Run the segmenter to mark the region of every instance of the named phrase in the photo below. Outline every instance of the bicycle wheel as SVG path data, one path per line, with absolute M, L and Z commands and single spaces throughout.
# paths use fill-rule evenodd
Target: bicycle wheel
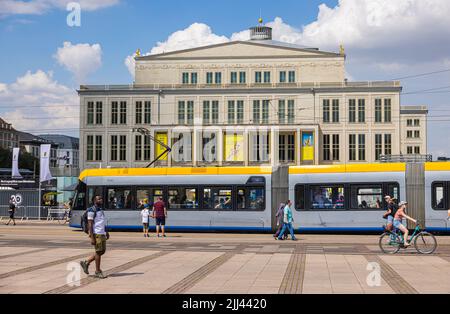
M 386 232 L 380 237 L 379 242 L 379 246 L 382 251 L 386 254 L 395 254 L 400 250 L 401 242 L 399 236 L 393 233 Z
M 414 244 L 415 248 L 419 253 L 424 254 L 433 254 L 435 251 L 437 247 L 437 242 L 435 236 L 427 232 L 421 232 L 415 237 Z

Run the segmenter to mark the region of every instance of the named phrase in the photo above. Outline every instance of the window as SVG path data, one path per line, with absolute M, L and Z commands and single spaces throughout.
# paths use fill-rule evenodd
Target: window
M 418 127 L 419 125 L 420 127 L 420 120 L 419 119 L 415 119 L 414 122 L 414 126 Z
M 238 188 L 237 199 L 237 208 L 238 210 L 261 211 L 265 210 L 265 193 L 264 188 L 254 188 L 244 187 L 242 188 Z
M 351 161 L 355 161 L 356 159 L 356 135 L 354 134 L 350 134 L 349 137 L 349 160 Z
M 127 122 L 127 103 L 125 102 L 120 102 L 120 124 L 126 124 Z
M 385 155 L 392 155 L 392 135 L 390 134 L 385 134 Z
M 230 83 L 233 84 L 237 84 L 238 80 L 237 79 L 237 72 L 231 72 L 230 77 Z
M 340 159 L 340 145 L 339 140 L 340 142 L 340 138 L 339 134 L 333 134 L 333 147 L 332 151 L 333 153 L 333 161 L 339 161 Z
M 196 188 L 188 188 L 180 187 L 178 188 L 169 188 L 168 193 L 168 205 L 169 209 L 198 209 L 198 196 Z
M 414 149 L 414 153 L 417 155 L 420 155 L 420 147 L 418 146 L 417 145 Z
M 214 124 L 218 124 L 219 122 L 219 102 L 217 101 L 212 101 L 212 110 L 211 114 L 212 118 L 212 123 Z
M 236 118 L 235 120 L 236 115 L 235 106 L 235 101 L 228 101 L 228 124 L 235 124 L 236 122 Z
M 325 123 L 329 123 L 330 121 L 330 100 L 323 100 L 323 122 Z
M 385 99 L 384 102 L 384 122 L 387 123 L 391 123 L 392 121 L 392 110 L 391 99 Z
M 265 73 L 264 71 L 264 83 L 270 83 L 271 81 L 271 72 L 266 71 Z
M 311 186 L 310 191 L 311 209 L 330 210 L 343 210 L 345 207 L 345 201 L 344 186 Z
M 286 83 L 287 80 L 286 71 L 281 71 L 280 74 L 280 83 Z
M 332 115 L 333 123 L 339 123 L 339 100 L 337 99 L 333 99 L 332 104 Z
M 94 102 L 88 102 L 87 111 L 87 124 L 90 125 L 94 124 Z
M 262 83 L 262 72 L 255 72 L 255 83 Z
M 323 135 L 323 157 L 324 161 L 330 161 L 331 159 L 331 146 L 330 135 Z
M 218 117 L 219 111 L 219 102 L 217 101 L 211 101 L 213 102 L 208 101 L 204 101 L 203 104 L 203 123 L 205 124 L 209 124 L 213 123 L 214 124 L 218 124 L 219 116 Z
M 87 138 L 87 161 L 94 161 L 94 136 L 90 135 L 88 135 Z
M 111 107 L 111 124 L 118 124 L 118 102 L 112 102 Z
M 210 101 L 204 101 L 203 104 L 203 124 L 210 124 Z
M 296 78 L 295 71 L 289 71 L 289 83 L 294 83 L 296 82 Z
M 407 138 L 412 138 L 413 136 L 413 131 L 412 130 L 408 130 L 407 133 Z
M 209 84 L 213 84 L 213 73 L 211 72 L 207 72 L 206 75 L 206 83 Z
M 408 119 L 407 121 L 407 125 L 408 127 L 412 127 L 413 125 L 413 120 L 412 119 Z
M 288 100 L 288 123 L 291 124 L 295 123 L 295 101 L 293 100 Z
M 413 147 L 412 146 L 408 146 L 407 149 L 407 153 L 408 155 L 412 155 L 413 153 Z
M 213 162 L 217 161 L 217 137 L 216 133 L 204 132 L 202 135 L 202 161 L 207 162 Z
M 243 124 L 244 122 L 244 101 L 237 101 L 237 124 Z
M 95 160 L 98 161 L 102 161 L 102 137 L 101 135 L 97 135 L 96 137 L 95 135 Z
M 350 99 L 349 102 L 349 123 L 355 123 L 356 121 L 356 100 L 354 99 Z
M 148 136 L 136 135 L 135 140 L 135 160 L 138 161 L 149 161 L 150 159 L 150 152 L 151 144 L 150 139 Z
M 358 122 L 361 123 L 365 123 L 365 99 L 359 99 L 358 102 Z
M 117 151 L 118 149 L 118 136 L 116 135 L 112 135 L 111 138 L 111 161 L 117 161 L 118 159 Z
M 278 138 L 279 138 L 279 143 L 278 157 L 280 162 L 287 163 L 291 163 L 295 162 L 295 134 L 280 134 Z
M 296 185 L 295 188 L 295 206 L 296 210 L 304 210 L 305 208 L 305 186 L 303 185 Z
M 191 84 L 197 84 L 198 82 L 198 74 L 194 72 L 192 73 L 191 74 Z
M 171 155 L 174 162 L 192 162 L 192 134 L 189 132 L 172 132 L 172 153 Z
M 359 161 L 365 161 L 366 159 L 366 139 L 364 134 L 359 134 L 358 137 L 358 157 Z
M 178 123 L 181 124 L 185 124 L 192 125 L 194 117 L 193 118 L 194 108 L 194 102 L 192 101 L 186 101 L 188 102 L 183 101 L 179 101 L 178 104 Z
M 268 162 L 270 159 L 270 151 L 269 138 L 269 134 L 265 133 L 259 133 L 255 134 L 251 134 L 250 137 L 250 147 L 251 145 L 250 154 L 250 161 L 253 162 Z
M 221 84 L 222 82 L 222 73 L 220 72 L 216 72 L 215 75 L 215 84 Z
M 240 72 L 239 75 L 239 83 L 241 84 L 245 84 L 246 82 L 246 72 Z
M 145 204 L 149 204 L 149 210 L 152 210 L 153 203 L 155 203 L 161 197 L 163 197 L 163 190 L 156 188 L 152 188 L 138 187 L 136 191 L 136 208 L 140 210 L 142 210 L 143 209 Z
M 416 138 L 420 138 L 420 132 L 421 131 L 417 130 L 415 131 L 414 132 L 414 137 Z
M 147 124 L 151 124 L 151 102 L 149 101 L 145 101 L 144 104 L 144 123 Z
M 294 107 L 295 109 L 295 104 L 294 100 L 288 100 L 287 112 L 286 109 L 286 101 L 284 100 L 279 100 L 278 113 L 278 119 L 280 124 L 285 124 L 286 122 L 286 115 L 287 117 L 287 123 L 292 124 L 294 123 L 295 119 L 295 114 Z
M 381 134 L 375 134 L 375 160 L 380 160 L 383 153 L 383 135 Z
M 233 208 L 232 187 L 217 188 L 217 187 L 213 188 L 207 187 L 209 188 L 204 188 L 203 193 L 203 208 L 211 210 L 232 210 Z
M 433 183 L 432 186 L 432 207 L 436 210 L 445 210 L 447 209 L 446 202 L 445 190 L 446 184 L 448 187 L 448 181 L 447 183 L 441 182 L 443 183 Z
M 255 124 L 259 124 L 260 122 L 260 101 L 258 100 L 254 100 L 253 103 L 253 123 Z
M 262 103 L 262 123 L 264 124 L 268 124 L 269 122 L 269 105 L 270 101 L 268 100 L 263 100 Z
M 375 123 L 381 123 L 382 121 L 382 99 L 375 99 Z
M 94 197 L 99 196 L 101 196 L 103 199 L 103 188 L 101 187 L 89 187 L 87 190 L 87 200 L 88 206 L 92 206 L 94 203 Z M 85 210 L 85 209 L 86 208 L 82 209 Z
M 142 124 L 142 103 L 141 101 L 137 101 L 135 111 L 136 109 L 135 116 L 135 123 L 138 124 Z
M 383 190 L 382 185 L 351 185 L 351 209 L 383 209 Z
M 133 196 L 130 189 L 128 188 L 108 188 L 107 191 L 106 209 L 113 210 L 119 210 L 128 209 L 128 210 L 132 209 L 133 201 Z
M 182 84 L 189 84 L 189 73 L 185 72 L 182 75 Z
M 125 135 L 121 135 L 120 138 L 119 156 L 120 161 L 126 161 L 126 154 L 127 150 L 126 141 L 126 137 Z

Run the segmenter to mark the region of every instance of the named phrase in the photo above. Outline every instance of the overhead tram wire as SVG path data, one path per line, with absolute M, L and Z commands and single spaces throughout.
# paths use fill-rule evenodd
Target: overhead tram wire
M 397 78 L 392 79 L 389 81 L 396 81 L 409 79 L 432 75 L 437 74 L 448 72 L 450 72 L 450 69 L 447 69 L 438 71 L 423 73 L 414 75 Z

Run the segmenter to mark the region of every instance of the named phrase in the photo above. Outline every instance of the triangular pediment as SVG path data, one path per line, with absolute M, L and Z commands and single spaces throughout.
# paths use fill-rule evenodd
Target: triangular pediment
M 138 61 L 143 60 L 162 60 L 185 59 L 196 59 L 227 58 L 238 58 L 249 59 L 257 57 L 271 58 L 278 57 L 318 58 L 329 57 L 337 57 L 342 56 L 339 54 L 320 51 L 316 49 L 306 48 L 298 48 L 293 45 L 285 44 L 272 41 L 263 42 L 241 41 L 235 41 L 226 43 L 195 48 L 141 57 L 136 58 Z

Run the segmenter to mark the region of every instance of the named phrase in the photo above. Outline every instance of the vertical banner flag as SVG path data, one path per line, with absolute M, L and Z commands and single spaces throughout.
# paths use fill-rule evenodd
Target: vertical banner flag
M 13 148 L 12 168 L 12 178 L 15 179 L 21 179 L 22 177 L 19 171 L 18 164 L 20 148 Z
M 302 133 L 302 160 L 305 161 L 313 161 L 314 159 L 314 137 L 313 133 L 309 132 L 307 133 Z
M 168 134 L 165 132 L 159 132 L 155 134 L 156 141 L 157 140 L 165 144 L 166 146 L 168 143 Z M 158 156 L 162 154 L 166 149 L 162 146 L 158 144 L 156 144 L 156 156 Z M 162 161 L 167 161 L 168 159 L 168 154 L 166 154 L 159 159 Z
M 243 162 L 244 160 L 244 138 L 242 134 L 226 134 L 224 140 L 225 144 L 224 155 L 224 161 L 229 162 Z
M 41 145 L 40 150 L 40 182 L 49 181 L 53 179 L 53 178 L 50 172 L 50 157 L 51 145 L 49 144 L 44 144 L 46 145 Z

